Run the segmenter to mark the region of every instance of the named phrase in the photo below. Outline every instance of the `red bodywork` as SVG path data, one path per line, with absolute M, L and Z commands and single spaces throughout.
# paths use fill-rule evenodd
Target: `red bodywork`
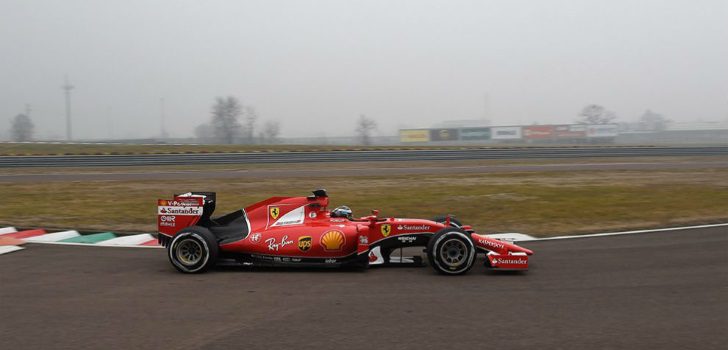
M 354 219 L 332 217 L 328 209 L 329 199 L 325 194 L 306 197 L 273 197 L 241 209 L 243 218 L 240 235 L 220 240 L 220 251 L 234 257 L 243 257 L 245 261 L 280 263 L 307 263 L 334 264 L 352 261 L 364 261 L 371 265 L 404 263 L 412 260 L 389 257 L 393 250 L 414 246 L 425 246 L 434 233 L 450 226 L 449 220 L 443 223 L 423 219 L 379 218 L 374 210 L 373 215 Z M 160 243 L 166 245 L 180 230 L 194 225 L 209 226 L 214 224 L 205 224 L 206 196 L 190 193 L 175 196 L 173 200 L 158 200 L 158 226 Z M 475 233 L 469 226 L 460 227 L 469 233 L 474 244 L 480 251 L 487 253 L 486 266 L 502 269 L 528 269 L 528 257 L 532 251 L 510 243 Z

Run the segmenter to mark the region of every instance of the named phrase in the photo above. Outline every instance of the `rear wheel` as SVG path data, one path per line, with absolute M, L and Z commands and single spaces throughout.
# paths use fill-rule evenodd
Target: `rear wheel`
M 444 228 L 436 233 L 430 240 L 427 250 L 428 258 L 433 268 L 440 273 L 450 275 L 457 275 L 466 273 L 474 264 L 476 253 L 474 245 L 468 233 L 458 228 Z
M 213 234 L 206 228 L 196 226 L 188 228 L 182 230 L 173 238 L 171 244 L 167 247 L 169 260 L 175 268 L 181 272 L 186 273 L 200 273 L 205 271 L 216 264 L 219 248 L 216 240 Z

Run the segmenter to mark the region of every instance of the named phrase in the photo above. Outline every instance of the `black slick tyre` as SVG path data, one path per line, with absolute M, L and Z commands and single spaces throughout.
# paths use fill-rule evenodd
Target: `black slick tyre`
M 203 227 L 193 226 L 182 230 L 174 236 L 167 249 L 167 254 L 170 261 L 177 270 L 184 273 L 201 273 L 206 271 L 216 263 L 219 251 L 219 247 L 215 237 L 209 230 Z
M 458 275 L 463 274 L 470 270 L 474 264 L 476 255 L 476 250 L 468 232 L 458 228 L 444 228 L 433 235 L 428 244 L 427 251 L 428 258 L 432 267 L 439 273 L 447 275 Z

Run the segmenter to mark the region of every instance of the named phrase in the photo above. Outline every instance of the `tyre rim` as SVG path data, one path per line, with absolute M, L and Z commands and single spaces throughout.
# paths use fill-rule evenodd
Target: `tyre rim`
M 443 262 L 447 265 L 452 267 L 460 266 L 465 260 L 467 255 L 467 247 L 463 241 L 456 239 L 451 239 L 444 242 L 440 250 L 440 254 Z
M 176 250 L 176 255 L 179 261 L 185 265 L 190 266 L 199 263 L 202 257 L 202 246 L 196 241 L 191 239 L 187 239 L 179 243 Z

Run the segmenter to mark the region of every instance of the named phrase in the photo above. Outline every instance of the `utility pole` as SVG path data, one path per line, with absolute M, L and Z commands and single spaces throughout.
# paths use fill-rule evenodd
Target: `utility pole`
M 71 141 L 72 137 L 71 111 L 71 101 L 70 99 L 71 95 L 71 91 L 74 87 L 69 83 L 67 75 L 65 78 L 65 84 L 61 87 L 65 91 L 66 113 L 66 137 L 67 141 Z
M 160 134 L 161 138 L 167 138 L 167 133 L 165 129 L 165 100 L 164 98 L 160 98 Z

